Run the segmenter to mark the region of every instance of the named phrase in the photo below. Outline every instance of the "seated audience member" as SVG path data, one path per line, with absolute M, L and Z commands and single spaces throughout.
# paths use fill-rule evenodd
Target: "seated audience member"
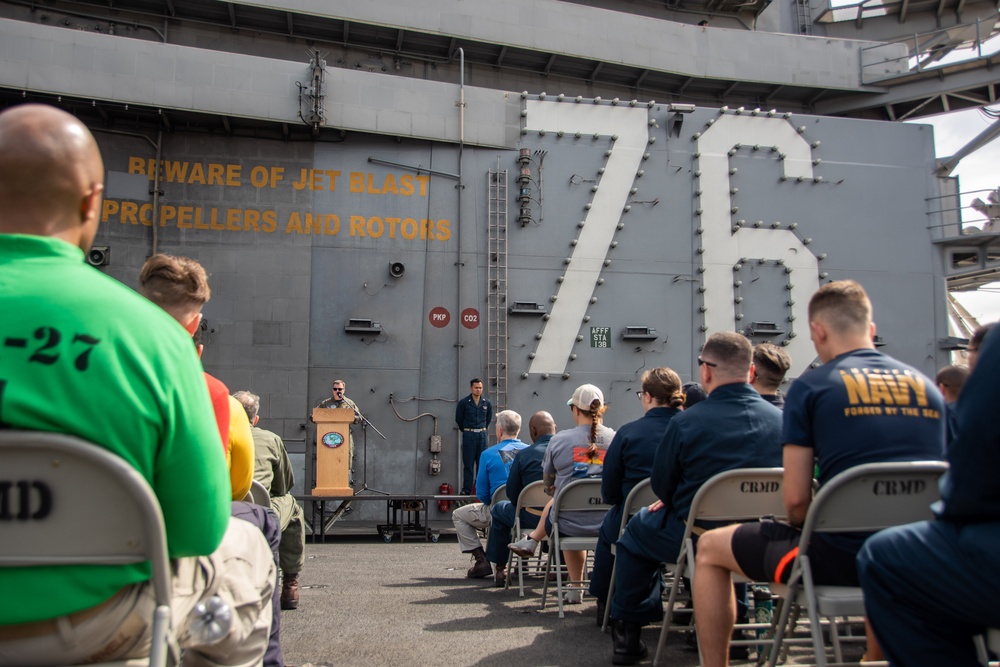
M 689 382 L 682 385 L 682 392 L 685 396 L 685 402 L 682 409 L 688 409 L 707 398 L 705 390 L 699 382 Z
M 544 411 L 538 411 L 529 420 L 529 432 L 533 445 L 518 452 L 515 456 L 509 472 L 506 484 L 506 494 L 509 500 L 502 500 L 491 507 L 491 527 L 487 541 L 486 556 L 488 561 L 496 564 L 495 579 L 495 586 L 499 588 L 505 586 L 507 575 L 506 566 L 509 554 L 507 547 L 515 521 L 515 510 L 521 492 L 527 485 L 543 479 L 542 462 L 550 440 L 556 432 L 556 425 L 551 415 Z M 520 525 L 526 528 L 533 528 L 538 524 L 539 516 L 522 509 Z
M 657 449 L 650 478 L 653 490 L 660 500 L 632 517 L 617 545 L 617 568 L 610 616 L 613 620 L 613 664 L 632 665 L 648 653 L 640 638 L 642 626 L 663 619 L 661 562 L 674 562 L 679 555 L 685 524 L 694 495 L 707 480 L 720 472 L 739 468 L 776 466 L 780 464 L 781 411 L 768 403 L 748 384 L 752 357 L 752 346 L 744 336 L 733 332 L 715 333 L 708 338 L 698 359 L 700 382 L 708 394 L 705 400 L 672 418 Z
M 229 470 L 233 503 L 231 509 L 232 516 L 248 522 L 260 529 L 268 541 L 277 567 L 280 532 L 277 516 L 243 501 L 249 491 L 253 474 L 254 446 L 250 423 L 241 404 L 229 394 L 229 389 L 219 380 L 205 371 L 205 377 L 217 423 L 223 438 L 223 445 Z M 144 263 L 139 276 L 139 292 L 166 311 L 191 334 L 199 359 L 205 346 L 201 343 L 201 329 L 202 310 L 211 295 L 207 272 L 198 261 L 187 257 L 154 254 Z M 280 640 L 280 611 L 277 586 L 272 596 L 272 622 L 268 647 L 263 660 L 264 667 L 280 667 L 284 664 Z
M 296 610 L 299 602 L 299 574 L 303 568 L 305 560 L 305 524 L 303 510 L 293 496 L 294 474 L 283 440 L 275 433 L 258 427 L 260 404 L 260 397 L 247 391 L 240 391 L 233 395 L 242 406 L 252 426 L 252 435 L 255 448 L 254 479 L 262 484 L 270 494 L 272 510 L 278 515 L 281 533 L 279 549 L 279 560 L 281 575 L 280 605 L 282 610 Z
M 735 572 L 755 581 L 786 581 L 798 545 L 800 529 L 813 496 L 814 461 L 818 463 L 820 487 L 839 473 L 857 465 L 874 462 L 940 459 L 944 442 L 943 399 L 931 381 L 915 369 L 876 350 L 872 341 L 875 334 L 871 304 L 863 288 L 852 280 L 827 283 L 812 296 L 808 310 L 811 337 L 822 365 L 805 373 L 792 384 L 787 395 L 782 432 L 784 473 L 782 490 L 789 523 L 759 522 L 730 526 L 706 532 L 699 540 L 694 580 L 694 605 L 703 660 L 706 667 L 717 667 L 728 663 L 727 650 L 735 614 L 731 573 Z M 810 546 L 810 562 L 813 578 L 816 584 L 858 586 L 855 557 L 866 535 L 850 534 L 817 534 Z M 866 659 L 877 658 L 877 645 L 870 639 Z M 884 410 L 885 405 L 911 410 Z
M 203 308 L 211 296 L 207 273 L 199 262 L 191 258 L 155 253 L 144 263 L 139 276 L 139 292 L 168 313 L 194 338 L 199 357 L 204 347 L 200 342 L 200 326 Z M 230 471 L 233 500 L 242 501 L 249 491 L 253 472 L 253 444 L 249 423 L 239 403 L 230 397 L 228 388 L 219 380 L 206 372 L 204 373 Z
M 949 469 L 941 483 L 942 501 L 934 505 L 935 519 L 881 531 L 866 541 L 858 556 L 858 570 L 868 617 L 884 653 L 893 667 L 973 667 L 980 665 L 972 639 L 987 628 L 1000 628 L 1000 561 L 997 557 L 1000 548 L 1000 423 L 993 412 L 1000 387 L 1000 334 L 989 334 L 984 340 L 979 358 L 958 402 L 959 426 L 957 437 L 948 450 Z
M 974 370 L 980 347 L 986 335 L 998 324 L 995 322 L 988 323 L 977 328 L 969 342 L 967 349 L 967 362 L 970 373 Z
M 492 493 L 508 482 L 509 472 L 517 454 L 528 446 L 517 438 L 521 427 L 521 416 L 512 410 L 504 410 L 496 415 L 496 430 L 497 444 L 483 451 L 479 459 L 476 483 L 476 494 L 481 502 L 467 504 L 453 511 L 452 516 L 462 553 L 470 553 L 473 561 L 467 572 L 467 578 L 486 578 L 494 575 L 493 568 L 486 556 L 477 532 L 490 526 Z
M 641 388 L 637 393 L 644 412 L 642 418 L 624 425 L 617 431 L 605 455 L 602 477 L 602 496 L 606 503 L 614 505 L 606 515 L 599 531 L 589 592 L 597 599 L 597 623 L 602 624 L 615 557 L 610 548 L 618 540 L 625 500 L 635 486 L 650 476 L 656 452 L 671 419 L 680 413 L 685 398 L 681 390 L 681 379 L 672 369 L 662 367 L 648 370 L 642 375 Z
M 205 665 L 253 664 L 262 660 L 270 630 L 274 566 L 268 543 L 256 527 L 230 517 L 230 485 L 206 386 L 191 338 L 161 309 L 83 261 L 99 227 L 104 170 L 98 147 L 88 129 L 71 115 L 52 107 L 31 104 L 0 111 L 0 286 L 0 330 L 6 338 L 32 339 L 38 330 L 57 343 L 44 363 L 25 353 L 4 355 L 3 423 L 8 428 L 68 433 L 106 448 L 135 467 L 154 489 L 162 509 L 173 570 L 173 626 L 189 661 Z M 0 664 L 27 666 L 76 664 L 139 657 L 149 652 L 154 601 L 147 564 L 0 568 Z M 190 629 L 202 620 L 195 608 L 216 595 L 234 611 L 229 634 L 210 644 Z
M 942 368 L 935 377 L 935 384 L 941 392 L 946 403 L 946 423 L 947 429 L 946 442 L 949 447 L 957 435 L 957 417 L 956 412 L 957 402 L 970 372 L 966 366 L 949 365 Z
M 594 385 L 586 384 L 578 387 L 569 401 L 576 427 L 557 433 L 551 440 L 543 461 L 544 480 L 554 497 L 545 508 L 540 522 L 535 529 L 518 541 L 508 545 L 509 550 L 528 559 L 535 554 L 540 540 L 552 532 L 552 522 L 549 514 L 560 489 L 576 479 L 601 477 L 605 453 L 615 435 L 615 430 L 603 425 L 603 416 L 607 409 L 602 391 Z M 581 537 L 597 535 L 604 517 L 598 512 L 568 511 L 559 516 L 560 534 L 569 537 Z M 582 604 L 582 584 L 586 552 L 563 550 L 570 590 L 564 595 L 564 604 Z
M 784 398 L 780 391 L 780 386 L 791 365 L 791 359 L 787 352 L 781 347 L 768 343 L 761 343 L 753 347 L 753 362 L 750 375 L 750 384 L 761 396 L 766 401 L 779 408 L 784 408 Z

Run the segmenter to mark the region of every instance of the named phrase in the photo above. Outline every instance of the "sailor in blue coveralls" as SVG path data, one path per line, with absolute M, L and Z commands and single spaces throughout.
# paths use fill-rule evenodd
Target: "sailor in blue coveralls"
M 475 477 L 475 467 L 482 453 L 487 447 L 487 429 L 493 418 L 493 407 L 489 400 L 482 396 L 483 384 L 479 377 L 470 381 L 470 394 L 457 402 L 455 422 L 462 434 L 462 455 L 463 469 L 461 495 L 470 495 Z

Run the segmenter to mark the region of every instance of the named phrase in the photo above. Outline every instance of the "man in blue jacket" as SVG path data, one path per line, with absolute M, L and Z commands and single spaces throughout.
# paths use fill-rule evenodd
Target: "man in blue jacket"
M 504 410 L 497 415 L 496 432 L 498 443 L 483 452 L 480 458 L 476 483 L 477 497 L 481 502 L 462 506 L 451 513 L 462 552 L 472 554 L 473 564 L 466 573 L 469 578 L 485 578 L 493 575 L 493 569 L 486 557 L 477 531 L 490 525 L 491 519 L 490 506 L 493 492 L 506 483 L 516 454 L 528 446 L 517 438 L 521 425 L 521 416 L 512 410 Z
M 502 500 L 491 507 L 491 527 L 487 541 L 486 556 L 488 561 L 496 564 L 495 586 L 499 588 L 505 585 L 507 576 L 506 563 L 510 552 L 507 546 L 511 538 L 511 532 L 514 524 L 516 504 L 523 489 L 528 485 L 543 478 L 542 462 L 551 437 L 556 433 L 556 425 L 551 414 L 545 411 L 538 411 L 529 419 L 529 432 L 533 445 L 520 451 L 515 457 L 508 476 L 506 492 L 507 500 Z M 536 527 L 540 517 L 522 510 L 521 526 L 528 529 Z
M 1000 424 L 995 415 L 996 396 L 1000 387 L 1000 334 L 990 333 L 983 342 L 978 363 L 965 385 L 957 406 L 958 434 L 946 453 L 951 468 L 942 480 L 942 501 L 934 506 L 936 519 L 885 530 L 870 538 L 861 549 L 857 563 L 869 621 L 890 664 L 909 667 L 946 665 L 960 667 L 979 665 L 972 638 L 988 628 L 1000 628 L 1000 559 L 1000 484 Z
M 709 336 L 698 359 L 700 384 L 705 388 L 708 398 L 671 419 L 656 454 L 651 475 L 651 486 L 660 501 L 632 517 L 617 546 L 617 565 L 611 611 L 614 646 L 613 664 L 630 665 L 645 657 L 646 649 L 640 640 L 641 626 L 662 619 L 660 562 L 674 562 L 679 553 L 686 519 L 694 496 L 702 484 L 717 473 L 738 468 L 779 466 L 781 461 L 780 441 L 782 412 L 764 400 L 748 383 L 751 366 L 752 348 L 745 336 L 732 332 L 722 332 Z

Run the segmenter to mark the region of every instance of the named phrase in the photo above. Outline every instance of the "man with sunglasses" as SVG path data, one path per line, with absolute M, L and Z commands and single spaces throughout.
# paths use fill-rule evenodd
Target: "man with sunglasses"
M 617 565 L 611 611 L 614 648 L 613 664 L 630 666 L 645 657 L 647 650 L 640 640 L 641 626 L 663 619 L 661 562 L 675 562 L 679 553 L 686 519 L 694 496 L 702 484 L 717 473 L 737 468 L 772 467 L 781 465 L 781 411 L 764 400 L 749 384 L 752 367 L 752 346 L 745 337 L 735 332 L 721 332 L 709 336 L 698 359 L 699 381 L 709 396 L 704 401 L 671 418 L 656 452 L 650 477 L 652 488 L 659 500 L 648 508 L 644 508 L 631 519 L 616 548 Z
M 333 409 L 345 408 L 352 409 L 355 415 L 353 423 L 357 424 L 361 422 L 361 414 L 355 402 L 345 396 L 346 384 L 344 380 L 338 379 L 332 383 L 332 396 L 323 400 L 315 407 L 320 408 L 335 408 Z M 349 484 L 353 487 L 354 479 L 355 443 L 353 438 L 353 434 L 349 434 L 349 467 L 350 479 Z

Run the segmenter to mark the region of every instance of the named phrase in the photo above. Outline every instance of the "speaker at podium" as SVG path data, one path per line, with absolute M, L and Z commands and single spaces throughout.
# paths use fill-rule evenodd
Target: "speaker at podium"
M 354 496 L 354 491 L 349 484 L 350 474 L 350 459 L 349 454 L 350 428 L 355 418 L 355 412 L 349 408 L 314 408 L 312 412 L 312 421 L 316 423 L 316 484 L 311 495 L 322 496 Z

